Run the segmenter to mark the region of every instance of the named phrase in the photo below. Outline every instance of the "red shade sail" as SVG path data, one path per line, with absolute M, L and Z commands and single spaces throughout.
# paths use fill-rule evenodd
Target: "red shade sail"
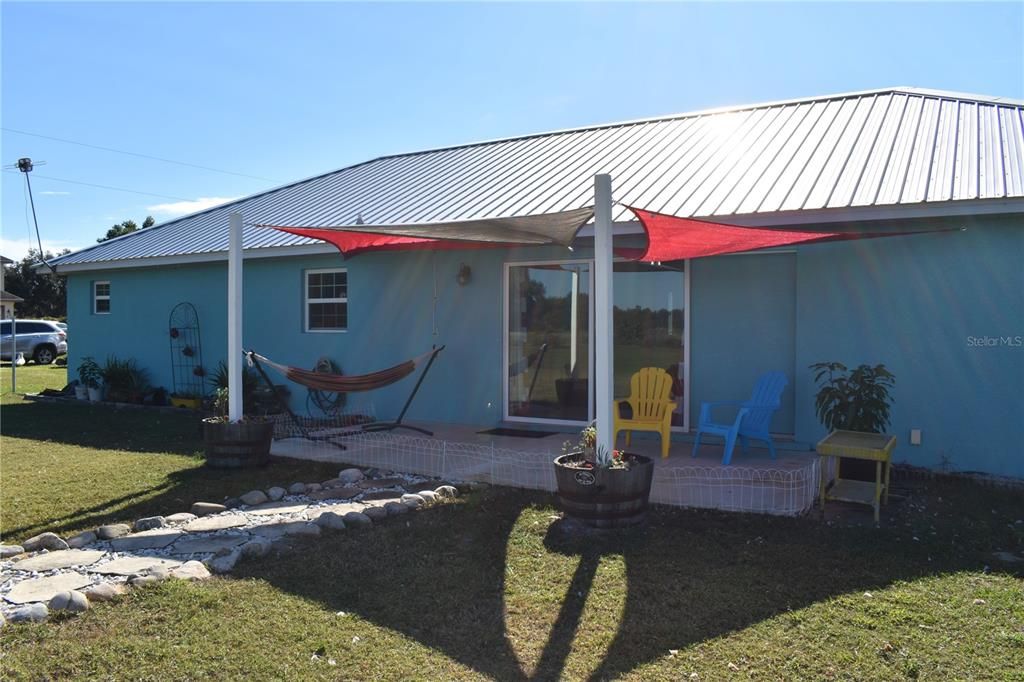
M 331 227 L 293 227 L 261 225 L 293 234 L 325 241 L 334 245 L 347 257 L 365 251 L 392 250 L 439 250 L 541 245 L 571 245 L 578 231 L 594 213 L 590 207 L 557 213 L 505 218 L 478 219 L 445 223 L 377 226 L 360 225 Z M 637 217 L 647 233 L 648 242 L 645 248 L 616 248 L 616 254 L 629 259 L 650 262 L 690 259 L 792 245 L 929 233 L 936 230 L 883 233 L 802 231 L 754 228 L 674 216 L 627 206 Z
M 890 236 L 910 233 L 849 233 L 810 231 L 793 231 L 744 227 L 668 215 L 626 206 L 638 217 L 648 236 L 647 249 L 617 249 L 618 254 L 628 258 L 647 262 L 668 261 L 728 254 L 789 245 Z

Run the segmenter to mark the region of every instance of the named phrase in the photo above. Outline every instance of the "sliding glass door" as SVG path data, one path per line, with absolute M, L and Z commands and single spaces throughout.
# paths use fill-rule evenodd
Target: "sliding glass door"
M 507 418 L 518 419 L 582 422 L 589 418 L 590 392 L 590 265 L 586 261 L 554 263 L 508 265 L 508 278 L 506 363 L 507 379 Z
M 587 261 L 516 263 L 506 265 L 506 338 L 505 342 L 506 402 L 505 418 L 514 421 L 542 421 L 583 423 L 593 418 L 593 392 L 589 378 L 592 354 L 591 263 Z M 658 266 L 628 262 L 614 263 L 614 329 L 615 363 L 614 394 L 618 399 L 630 395 L 630 377 L 642 367 L 658 367 L 667 371 L 673 378 L 672 398 L 678 404 L 673 417 L 673 427 L 687 428 L 686 384 L 687 380 L 686 279 L 682 263 Z
M 629 396 L 631 376 L 643 367 L 657 367 L 669 372 L 673 381 L 671 398 L 677 403 L 672 422 L 674 427 L 686 427 L 685 410 L 686 354 L 685 276 L 682 263 L 671 266 L 653 265 L 635 262 L 616 262 L 614 266 L 614 396 L 621 397 Z

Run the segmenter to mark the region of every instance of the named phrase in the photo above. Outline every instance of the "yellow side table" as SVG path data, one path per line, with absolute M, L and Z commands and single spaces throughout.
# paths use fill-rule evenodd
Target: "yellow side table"
M 819 491 L 822 510 L 827 499 L 872 505 L 874 512 L 874 520 L 878 524 L 880 515 L 880 503 L 888 501 L 891 460 L 891 454 L 895 446 L 896 440 L 895 436 L 881 434 L 836 430 L 817 443 L 816 449 L 821 457 L 843 457 L 876 461 L 876 479 L 874 483 L 839 478 L 837 461 L 837 478 L 826 496 L 826 479 L 823 465 Z

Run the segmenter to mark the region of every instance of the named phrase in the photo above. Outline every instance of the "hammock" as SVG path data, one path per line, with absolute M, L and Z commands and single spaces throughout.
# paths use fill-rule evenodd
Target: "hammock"
M 362 375 L 335 375 L 298 368 L 277 363 L 251 350 L 244 353 L 250 365 L 255 368 L 277 397 L 276 390 L 263 369 L 262 364 L 273 368 L 290 380 L 310 389 L 338 393 L 361 392 L 373 390 L 390 385 L 410 375 L 426 359 L 426 365 L 396 420 L 392 422 L 377 422 L 363 425 L 362 430 L 368 431 L 391 430 L 397 428 L 411 429 L 432 436 L 433 432 L 417 427 L 403 424 L 402 421 L 411 403 L 438 353 L 445 349 L 443 345 L 412 359 L 389 368 Z M 278 400 L 307 439 L 312 439 L 301 425 L 298 419 L 287 404 L 278 396 Z
M 251 361 L 257 361 L 276 370 L 290 380 L 309 389 L 338 393 L 344 393 L 369 391 L 384 387 L 403 379 L 414 371 L 418 363 L 435 354 L 433 350 L 422 355 L 389 368 L 363 375 L 348 376 L 318 372 L 280 364 L 252 351 L 248 355 Z

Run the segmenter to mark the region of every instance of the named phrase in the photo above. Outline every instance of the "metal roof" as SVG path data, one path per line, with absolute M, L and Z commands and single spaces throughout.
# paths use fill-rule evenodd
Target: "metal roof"
M 678 216 L 715 217 L 724 221 L 785 213 L 935 204 L 971 200 L 1024 198 L 1024 102 L 912 88 L 888 89 L 714 110 L 517 137 L 384 157 L 280 187 L 102 243 L 50 261 L 58 266 L 226 252 L 228 212 L 242 212 L 247 225 L 259 223 L 312 227 L 338 225 L 420 223 L 539 214 L 584 207 L 591 204 L 593 174 L 612 174 L 615 198 L 623 203 Z M 278 231 L 247 226 L 243 242 L 247 250 L 317 243 Z

